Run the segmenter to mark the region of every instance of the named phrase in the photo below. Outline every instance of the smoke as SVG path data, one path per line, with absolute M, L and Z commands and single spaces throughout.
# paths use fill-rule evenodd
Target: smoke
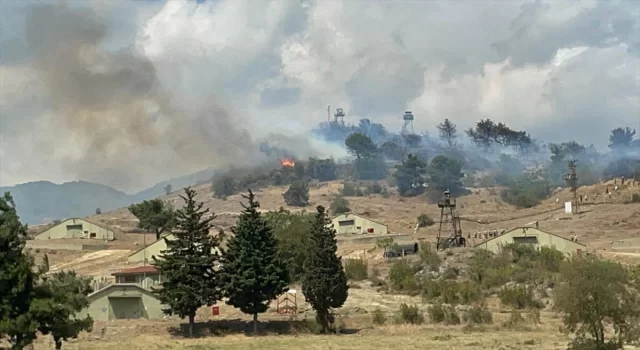
M 414 111 L 416 131 L 430 131 L 446 117 L 455 122 L 461 132 L 482 118 L 491 118 L 546 142 L 576 141 L 605 149 L 609 130 L 621 126 L 640 128 L 640 8 L 636 1 L 428 1 L 400 2 L 347 0 L 325 1 L 261 1 L 237 0 L 199 1 L 174 0 L 165 2 L 103 2 L 90 8 L 74 2 L 71 6 L 22 5 L 27 10 L 2 10 L 2 50 L 0 96 L 2 164 L 0 183 L 50 178 L 82 178 L 124 188 L 137 188 L 170 177 L 212 166 L 245 165 L 264 159 L 258 148 L 263 139 L 306 155 L 316 152 L 333 155 L 344 151 L 309 139 L 307 130 L 326 118 L 326 106 L 343 107 L 352 124 L 364 117 L 383 124 L 392 131 L 399 130 L 405 108 Z M 22 12 L 27 16 L 25 33 L 18 32 Z M 130 44 L 127 49 L 114 51 L 114 42 Z
M 105 49 L 105 40 L 109 34 L 109 26 L 92 9 L 74 8 L 62 4 L 33 6 L 28 14 L 25 29 L 25 38 L 33 57 L 32 64 L 55 116 L 59 144 L 74 148 L 58 159 L 66 171 L 75 177 L 127 189 L 139 187 L 157 179 L 153 174 L 161 174 L 161 179 L 174 172 L 167 170 L 173 167 L 185 175 L 211 166 L 219 169 L 231 165 L 246 165 L 260 162 L 261 158 L 250 132 L 238 123 L 241 119 L 230 115 L 231 108 L 220 103 L 213 89 L 202 86 L 190 96 L 179 96 L 166 89 L 164 82 L 160 81 L 154 64 L 145 56 L 133 49 L 111 52 Z M 295 146 L 303 155 L 316 154 L 306 140 L 298 139 L 283 147 Z M 47 153 L 46 148 L 38 152 Z

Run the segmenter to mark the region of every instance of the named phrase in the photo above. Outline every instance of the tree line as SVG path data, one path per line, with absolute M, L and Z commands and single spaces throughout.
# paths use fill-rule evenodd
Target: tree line
M 216 216 L 195 199 L 197 192 L 187 187 L 182 196 L 185 205 L 180 209 L 158 208 L 157 202 L 147 201 L 129 208 L 142 216 L 142 226 L 151 227 L 157 232 L 170 231 L 175 238 L 166 240 L 167 248 L 154 258 L 152 263 L 164 277 L 162 287 L 152 289 L 164 306 L 163 313 L 189 319 L 189 334 L 193 335 L 196 311 L 203 306 L 210 306 L 223 301 L 253 317 L 254 332 L 258 332 L 258 315 L 267 311 L 271 302 L 285 292 L 293 282 L 300 282 L 306 300 L 316 312 L 316 320 L 323 333 L 335 330 L 332 310 L 343 305 L 348 296 L 348 282 L 337 249 L 335 234 L 324 207 L 318 206 L 314 215 L 304 215 L 304 225 L 290 227 L 291 222 L 278 224 L 279 213 L 262 214 L 254 194 L 250 191 L 244 197 L 243 210 L 229 236 L 220 230 L 216 236 L 211 234 Z M 52 336 L 57 349 L 61 348 L 63 341 L 77 337 L 81 331 L 92 331 L 93 321 L 90 316 L 81 314 L 89 305 L 88 295 L 92 292 L 91 280 L 77 275 L 72 271 L 50 272 L 46 255 L 42 264 L 36 266 L 33 257 L 23 251 L 27 228 L 20 223 L 12 197 L 7 193 L 0 201 L 0 298 L 0 340 L 8 341 L 13 349 L 21 349 L 35 340 L 38 332 Z M 299 239 L 290 241 L 282 236 L 284 231 L 296 230 Z

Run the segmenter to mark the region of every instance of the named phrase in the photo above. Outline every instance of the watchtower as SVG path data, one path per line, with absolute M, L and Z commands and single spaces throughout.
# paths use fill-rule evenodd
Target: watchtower
M 343 119 L 345 116 L 344 110 L 341 108 L 337 108 L 335 113 L 334 116 L 334 123 L 338 125 L 344 126 L 344 119 Z
M 404 135 L 413 135 L 414 133 L 413 124 L 414 116 L 411 111 L 405 111 L 403 117 L 403 125 L 401 130 L 401 134 Z
M 577 193 L 578 187 L 578 176 L 576 172 L 577 165 L 576 167 L 577 160 L 568 160 L 568 173 L 563 176 L 563 178 L 567 184 L 570 188 L 573 194 L 572 205 L 572 213 L 575 214 L 579 213 L 579 208 L 578 191 Z
M 443 250 L 450 247 L 462 247 L 466 246 L 466 240 L 463 236 L 459 216 L 456 210 L 456 199 L 451 197 L 449 190 L 446 190 L 443 195 L 442 199 L 438 201 L 438 206 L 441 210 L 440 222 L 439 227 L 436 245 L 437 250 Z M 449 237 L 443 237 L 443 224 L 448 223 L 451 229 Z

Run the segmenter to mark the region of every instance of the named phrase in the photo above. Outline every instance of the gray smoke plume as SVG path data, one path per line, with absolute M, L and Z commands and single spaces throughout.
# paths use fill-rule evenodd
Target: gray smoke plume
M 229 164 L 244 165 L 257 161 L 256 148 L 250 135 L 245 131 L 235 127 L 229 114 L 208 91 L 201 91 L 198 101 L 190 101 L 190 105 L 181 105 L 170 96 L 157 79 L 155 68 L 149 60 L 132 50 L 110 52 L 102 45 L 109 34 L 107 24 L 91 10 L 59 4 L 32 6 L 26 22 L 26 38 L 33 55 L 33 63 L 60 124 L 74 135 L 73 140 L 61 139 L 59 146 L 77 147 L 84 144 L 83 148 L 77 150 L 78 157 L 65 157 L 64 166 L 77 177 L 127 189 L 148 183 L 149 172 L 167 173 L 167 168 L 180 168 L 179 173 L 189 173 L 212 166 L 219 168 Z M 171 164 L 156 162 L 156 158 L 172 159 Z

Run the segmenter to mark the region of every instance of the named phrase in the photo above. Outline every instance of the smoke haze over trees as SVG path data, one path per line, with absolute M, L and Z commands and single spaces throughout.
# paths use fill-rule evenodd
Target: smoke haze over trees
M 399 130 L 403 110 L 413 110 L 416 130 L 431 130 L 446 117 L 455 122 L 460 132 L 474 126 L 477 121 L 487 117 L 551 143 L 574 137 L 578 143 L 606 148 L 608 139 L 592 136 L 623 125 L 636 129 L 640 90 L 635 75 L 640 59 L 637 7 L 634 1 L 554 2 L 511 1 L 507 3 L 434 1 L 405 3 L 338 1 L 327 7 L 320 2 L 222 1 L 115 2 L 73 2 L 67 7 L 32 1 L 2 2 L 0 74 L 5 82 L 0 89 L 2 157 L 1 185 L 46 179 L 58 182 L 75 179 L 104 183 L 126 191 L 138 190 L 167 178 L 208 168 L 255 160 L 258 140 L 269 135 L 286 135 L 310 149 L 319 148 L 304 142 L 307 130 L 326 118 L 326 105 L 342 107 L 353 124 L 364 118 L 384 124 L 389 130 Z

